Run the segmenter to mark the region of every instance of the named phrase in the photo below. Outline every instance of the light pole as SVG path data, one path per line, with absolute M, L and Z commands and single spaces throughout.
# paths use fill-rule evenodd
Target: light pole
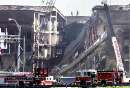
M 19 73 L 20 69 L 20 42 L 21 30 L 21 25 L 19 25 L 19 23 L 14 19 L 10 18 L 7 20 L 12 21 L 14 21 L 17 27 L 19 32 L 18 33 L 19 38 L 18 41 L 18 46 L 17 50 L 18 48 L 17 55 L 17 67 L 16 71 L 18 71 Z

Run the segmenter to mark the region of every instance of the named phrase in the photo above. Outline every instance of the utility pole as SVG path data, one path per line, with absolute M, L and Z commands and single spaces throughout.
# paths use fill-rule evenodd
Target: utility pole
M 18 48 L 17 53 L 17 67 L 16 71 L 19 72 L 20 70 L 20 60 L 21 62 L 20 57 L 20 43 L 21 31 L 21 25 L 19 25 L 19 23 L 14 19 L 10 18 L 7 20 L 12 21 L 14 21 L 17 27 L 19 32 L 18 33 L 19 38 L 18 42 L 18 46 L 17 50 Z
M 25 54 L 26 50 L 26 44 L 25 35 L 23 40 L 24 42 L 23 41 L 24 45 L 23 48 L 24 46 L 23 53 L 24 56 L 22 57 L 24 58 L 23 63 L 23 73 L 25 70 L 26 58 L 25 56 L 26 52 Z

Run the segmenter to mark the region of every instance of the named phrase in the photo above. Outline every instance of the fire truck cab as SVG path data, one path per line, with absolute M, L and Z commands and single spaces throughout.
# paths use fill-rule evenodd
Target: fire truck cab
M 93 69 L 89 69 L 91 70 L 81 70 L 77 71 L 76 82 L 77 85 L 89 85 L 87 86 L 96 85 L 104 86 L 109 85 L 113 85 L 122 84 L 123 82 L 123 71 L 97 71 Z
M 90 70 L 83 69 L 85 70 L 80 70 L 76 72 L 76 82 L 75 80 L 76 84 L 76 85 L 80 86 L 85 85 L 91 85 L 93 82 L 96 76 L 97 72 L 97 71 L 93 69 L 88 69 Z

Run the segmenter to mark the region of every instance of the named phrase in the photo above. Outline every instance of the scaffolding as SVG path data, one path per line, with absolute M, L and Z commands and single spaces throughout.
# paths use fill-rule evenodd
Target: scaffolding
M 20 59 L 17 59 L 17 66 L 15 66 L 14 70 L 19 72 L 21 67 L 23 68 L 22 69 L 23 73 L 25 69 L 26 58 L 25 60 L 25 56 L 26 52 L 25 49 L 25 45 L 26 47 L 25 42 L 25 38 L 26 37 L 22 38 L 18 35 L 0 35 L 0 43 L 6 43 L 7 45 L 8 47 L 9 45 L 9 55 L 10 53 L 10 44 L 12 43 L 17 44 L 18 43 L 18 47 L 17 47 L 19 51 L 17 53 L 18 57 L 16 58 L 18 58 Z M 23 49 L 22 46 L 19 46 L 20 45 L 19 42 L 20 44 L 22 40 L 23 42 Z M 20 58 L 19 58 L 20 57 L 23 52 L 23 60 Z M 21 51 L 22 49 L 22 53 Z M 4 41 L 1 41 L 2 40 Z M 1 55 L 2 55 L 2 54 L 1 53 Z M 21 65 L 22 65 L 23 66 L 21 66 Z

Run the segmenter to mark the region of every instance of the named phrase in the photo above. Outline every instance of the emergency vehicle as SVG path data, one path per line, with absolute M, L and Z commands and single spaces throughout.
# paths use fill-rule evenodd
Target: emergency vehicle
M 111 22 L 109 9 L 108 5 L 106 3 L 102 3 L 104 4 L 104 8 L 106 15 L 105 13 L 108 23 L 107 21 L 109 29 L 109 30 L 107 31 L 111 33 L 108 33 L 107 37 L 111 37 L 110 38 L 112 42 L 113 48 L 115 53 L 116 59 L 117 65 L 116 63 L 117 67 L 116 65 L 116 70 L 112 71 L 104 71 L 84 70 L 77 71 L 78 75 L 79 74 L 76 78 L 76 81 L 77 85 L 94 85 L 92 84 L 101 85 L 108 85 L 123 84 L 130 84 L 130 78 L 127 78 L 126 75 L 123 64 L 122 57 L 120 51 L 120 50 L 117 39 L 114 33 L 112 24 Z M 100 38 L 98 42 L 101 41 L 102 40 Z M 99 42 L 101 43 L 98 43 L 98 45 L 100 44 L 103 42 Z
M 38 66 L 40 66 L 39 63 L 34 63 L 33 66 L 33 72 L 0 72 L 0 84 L 10 84 L 22 86 L 20 85 L 24 86 L 22 85 L 53 85 L 53 83 L 57 82 L 55 81 L 53 76 L 49 76 L 48 74 L 48 70 L 44 68 L 40 67 Z
M 94 70 L 88 70 L 84 69 L 86 70 L 81 70 L 77 71 L 76 80 L 75 81 L 76 85 L 80 86 L 83 85 L 90 86 L 94 85 L 99 86 L 105 86 L 109 85 L 109 86 L 113 85 L 128 84 L 129 84 L 129 80 L 128 82 L 124 82 L 123 79 L 123 71 L 97 71 L 93 69 Z

